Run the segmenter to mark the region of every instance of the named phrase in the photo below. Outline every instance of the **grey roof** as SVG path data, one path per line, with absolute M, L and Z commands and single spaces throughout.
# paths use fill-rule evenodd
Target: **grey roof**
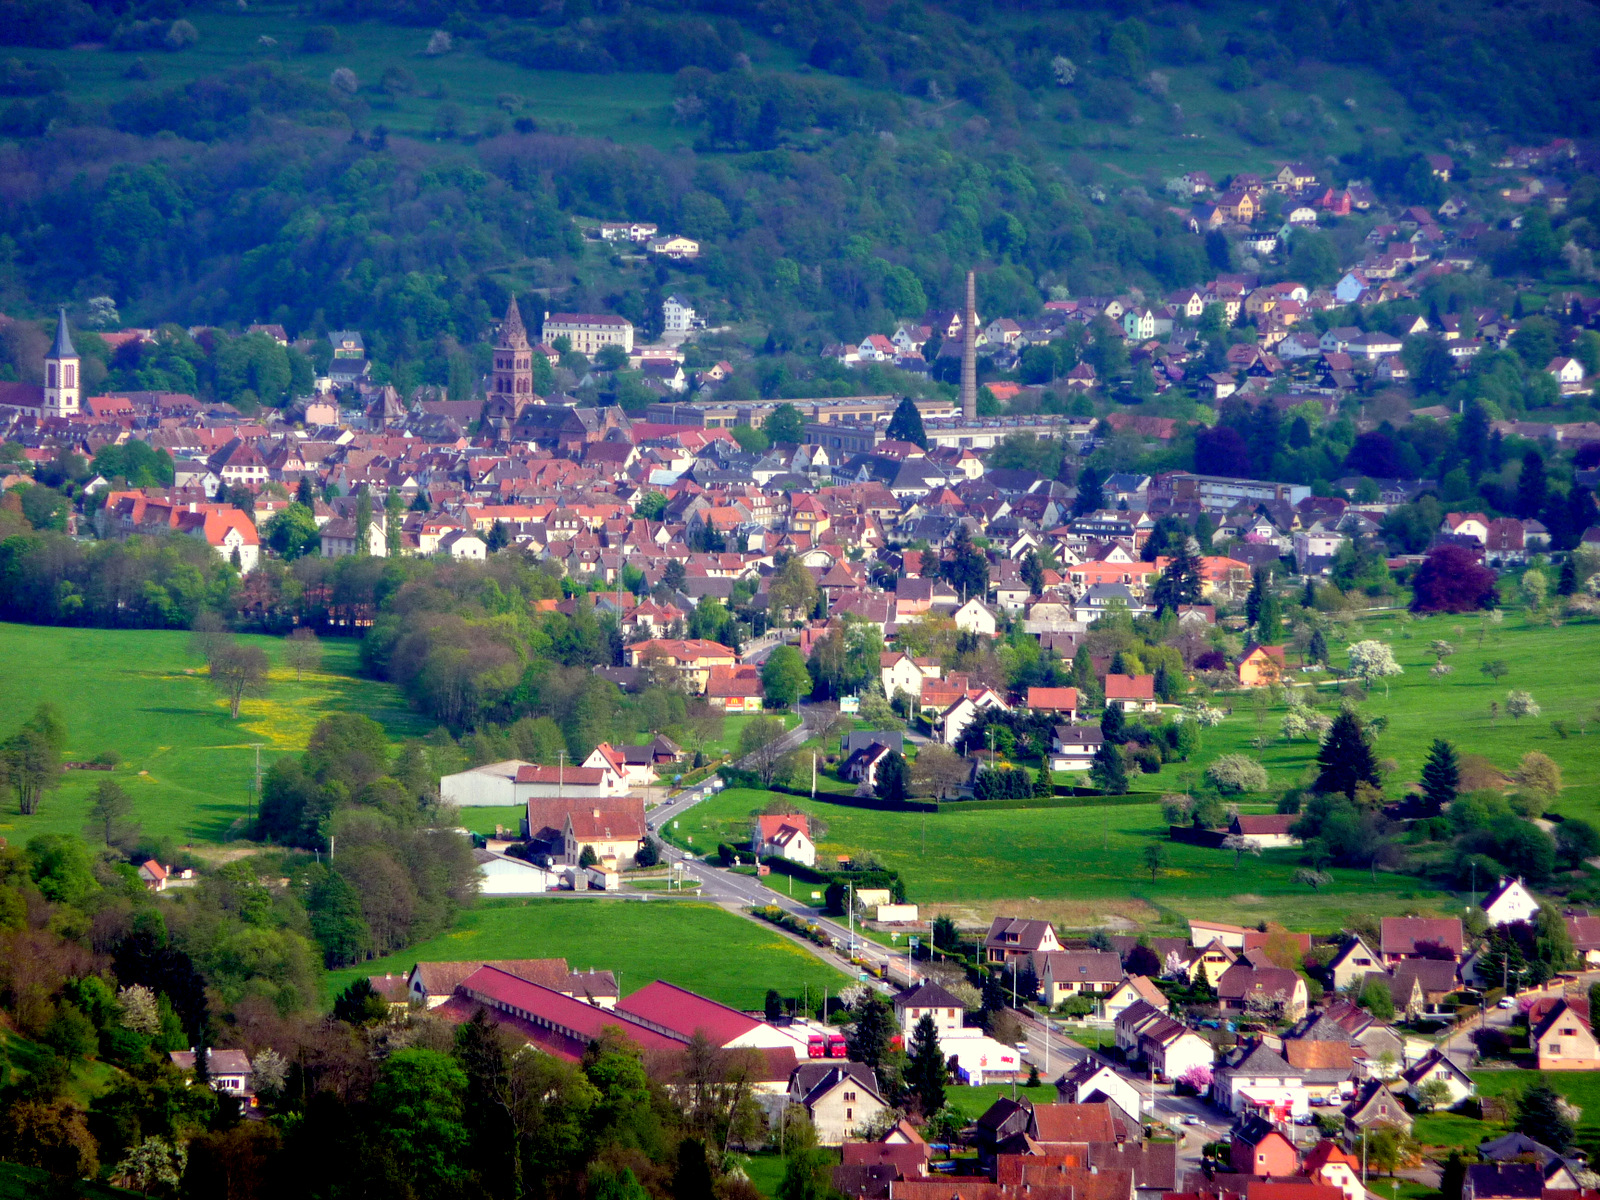
M 903 734 L 899 732 L 885 731 L 853 731 L 845 736 L 840 752 L 847 757 L 859 750 L 866 749 L 875 743 L 882 745 L 899 753 L 903 753 Z
M 894 1003 L 897 1007 L 928 1008 L 950 1008 L 965 1009 L 962 1001 L 935 982 L 924 982 L 916 987 L 903 992 L 895 998 Z
M 71 341 L 64 306 L 58 310 L 58 322 L 53 343 L 49 357 L 55 359 L 77 357 L 77 353 Z

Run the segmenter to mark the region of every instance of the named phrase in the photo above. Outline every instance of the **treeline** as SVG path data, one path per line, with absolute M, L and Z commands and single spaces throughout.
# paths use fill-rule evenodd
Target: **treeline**
M 456 1028 L 421 1012 L 396 1017 L 363 978 L 339 995 L 331 1018 L 313 1007 L 319 968 L 305 933 L 306 915 L 257 858 L 218 869 L 192 890 L 154 897 L 128 867 L 74 839 L 50 836 L 0 850 L 0 996 L 13 1064 L 0 1082 L 0 1158 L 45 1173 L 23 1185 L 49 1195 L 78 1195 L 85 1180 L 177 1197 L 256 1196 L 277 1188 L 328 1199 L 381 1192 L 432 1200 L 469 1195 L 505 1200 L 579 1195 L 604 1200 L 758 1200 L 747 1178 L 729 1167 L 728 1150 L 765 1144 L 767 1126 L 753 1098 L 760 1062 L 753 1052 L 724 1052 L 698 1038 L 677 1055 L 648 1057 L 614 1031 L 604 1034 L 577 1063 L 524 1051 L 524 1042 L 478 1015 Z M 824 1195 L 829 1171 L 803 1111 L 792 1110 L 784 1126 L 787 1185 L 794 1195 Z M 258 1106 L 243 1121 L 240 1101 L 210 1089 L 207 1050 L 220 1045 L 249 1056 Z M 872 996 L 867 1050 L 892 1067 L 892 1010 Z M 168 1060 L 169 1051 L 197 1049 L 193 1082 Z
M 391 764 L 384 729 L 366 717 L 342 713 L 320 721 L 300 759 L 280 758 L 264 777 L 257 835 L 274 843 L 327 852 L 327 858 L 303 869 L 299 894 L 307 912 L 310 933 L 330 967 L 383 956 L 450 928 L 458 910 L 476 894 L 477 872 L 470 842 L 442 819 L 438 799 L 439 769 L 427 745 L 409 741 Z

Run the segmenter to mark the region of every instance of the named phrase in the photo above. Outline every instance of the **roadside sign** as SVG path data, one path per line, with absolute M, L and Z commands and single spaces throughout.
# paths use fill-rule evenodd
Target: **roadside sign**
M 822 899 L 822 893 L 817 891 L 811 891 L 811 898 L 814 900 L 818 900 Z
M 912 935 L 908 940 L 909 949 L 916 950 L 920 945 L 920 936 Z

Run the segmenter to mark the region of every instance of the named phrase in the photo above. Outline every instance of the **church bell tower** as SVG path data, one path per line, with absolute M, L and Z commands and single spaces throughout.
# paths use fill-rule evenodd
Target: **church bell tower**
M 58 313 L 58 323 L 53 344 L 45 360 L 45 383 L 43 397 L 42 416 L 64 417 L 76 415 L 80 410 L 80 359 L 70 339 L 65 311 L 62 307 Z
M 516 408 L 533 399 L 532 351 L 514 295 L 510 301 L 494 350 L 494 366 L 491 387 L 491 399 L 508 398 Z

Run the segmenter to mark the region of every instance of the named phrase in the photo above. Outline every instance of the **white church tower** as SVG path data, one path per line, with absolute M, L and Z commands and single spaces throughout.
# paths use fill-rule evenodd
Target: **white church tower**
M 53 344 L 45 360 L 45 382 L 41 415 L 47 417 L 64 417 L 77 415 L 80 410 L 80 359 L 70 339 L 64 307 L 58 313 L 58 323 Z

